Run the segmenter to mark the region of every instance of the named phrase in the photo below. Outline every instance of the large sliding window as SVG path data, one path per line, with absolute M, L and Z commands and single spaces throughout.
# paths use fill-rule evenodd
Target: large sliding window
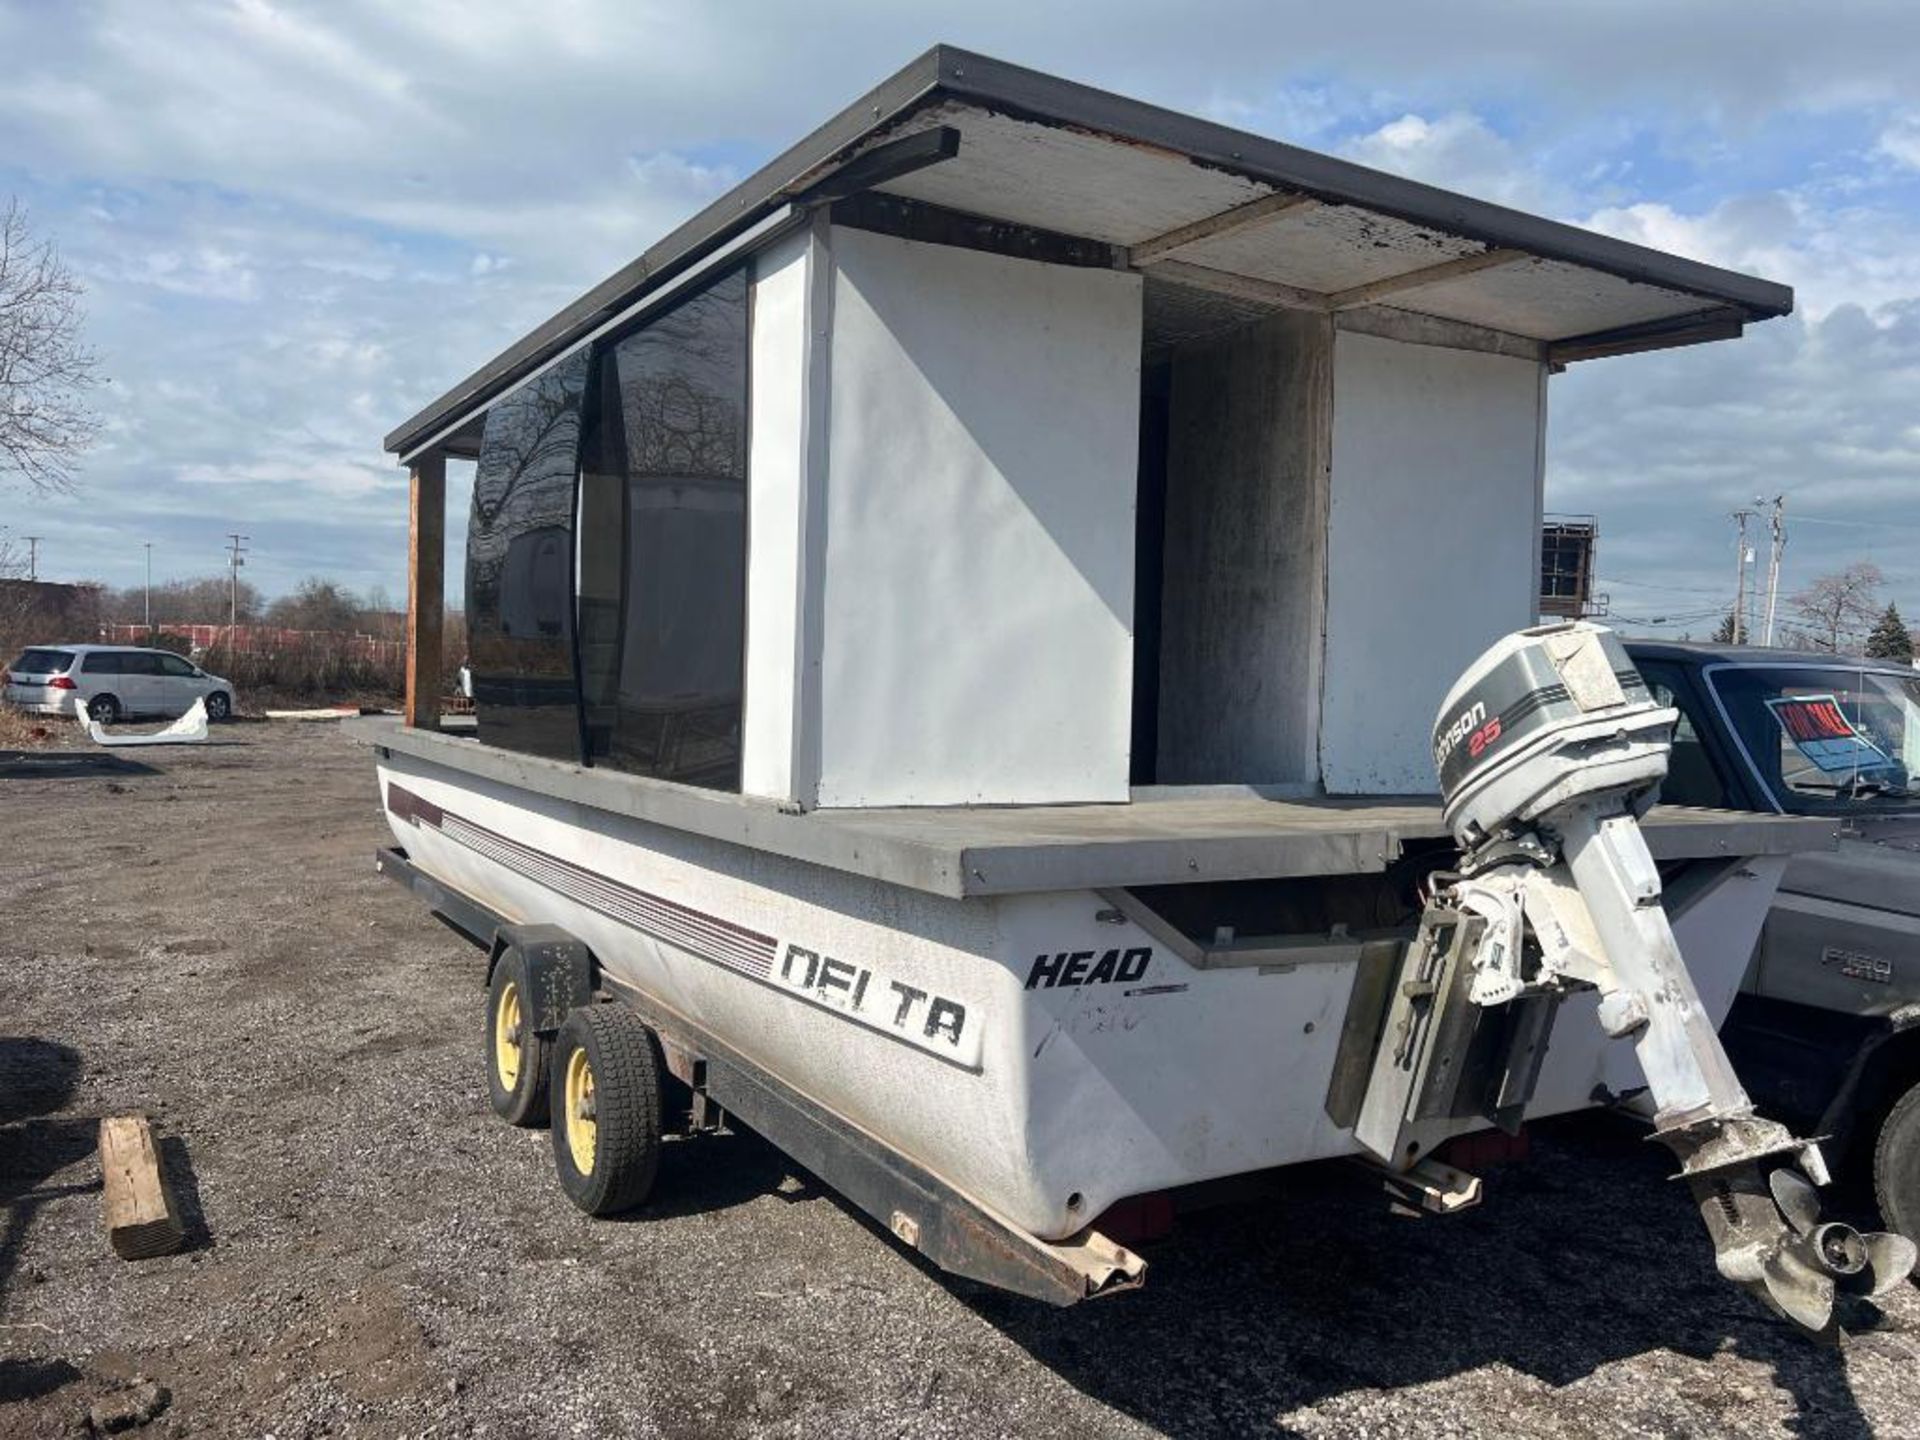
M 476 716 L 483 743 L 566 760 L 579 759 L 580 736 L 573 649 L 574 561 L 573 521 L 582 407 L 588 375 L 588 356 L 583 350 L 496 403 L 487 416 L 469 521 L 466 603 Z
M 589 760 L 624 770 L 712 788 L 737 789 L 740 783 L 746 552 L 748 290 L 745 272 L 737 271 L 623 336 L 596 347 L 587 430 L 581 451 L 579 575 L 579 652 L 584 733 Z

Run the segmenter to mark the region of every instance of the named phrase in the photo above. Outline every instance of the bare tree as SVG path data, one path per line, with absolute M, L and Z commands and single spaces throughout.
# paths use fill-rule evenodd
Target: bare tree
M 151 595 L 151 612 L 154 626 L 197 624 L 223 625 L 228 621 L 230 597 L 229 578 L 225 574 L 190 580 L 173 580 L 154 586 Z M 104 617 L 116 623 L 138 624 L 146 617 L 147 597 L 142 586 L 108 592 L 103 599 Z M 240 623 L 252 623 L 258 619 L 263 606 L 259 589 L 242 579 L 237 586 L 237 612 Z
M 1843 636 L 1861 636 L 1878 618 L 1877 590 L 1884 578 L 1879 568 L 1870 562 L 1858 562 L 1840 572 L 1817 577 L 1806 588 L 1792 596 L 1789 603 L 1806 627 L 1806 637 L 1810 647 L 1840 654 Z
M 44 492 L 71 489 L 77 460 L 97 430 L 97 419 L 85 405 L 85 393 L 99 381 L 97 356 L 81 342 L 83 287 L 48 241 L 35 239 L 19 201 L 10 198 L 0 213 L 0 478 L 16 474 L 32 489 Z
M 33 587 L 25 583 L 28 572 L 27 560 L 19 545 L 4 534 L 0 534 L 0 651 L 7 652 L 0 656 L 0 664 L 6 663 L 16 645 L 24 643 L 33 609 L 32 598 Z
M 270 624 L 301 630 L 353 632 L 360 628 L 362 602 L 337 582 L 315 576 L 303 580 L 293 594 L 276 599 L 267 609 L 265 617 Z

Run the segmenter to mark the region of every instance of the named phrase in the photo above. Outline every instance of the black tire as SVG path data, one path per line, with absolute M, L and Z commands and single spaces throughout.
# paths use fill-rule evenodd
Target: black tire
M 205 707 L 209 720 L 216 723 L 225 721 L 231 717 L 231 698 L 223 692 L 215 692 L 205 697 Z
M 109 694 L 101 694 L 94 697 L 87 703 L 87 718 L 105 725 L 116 723 L 122 716 L 122 707 L 116 697 Z
M 1915 1084 L 1899 1098 L 1883 1120 L 1875 1143 L 1873 1170 L 1875 1197 L 1886 1227 L 1912 1238 L 1920 1238 L 1920 1084 Z
M 664 1062 L 655 1036 L 633 1012 L 617 1005 L 596 1005 L 574 1010 L 556 1037 L 551 1069 L 550 1106 L 554 1154 L 560 1186 L 576 1206 L 590 1215 L 605 1216 L 635 1207 L 646 1199 L 655 1181 L 661 1146 L 661 1097 Z M 582 1079 L 590 1116 L 574 1113 L 583 1097 Z
M 552 1041 L 528 1028 L 530 991 L 523 957 L 510 948 L 501 955 L 491 978 L 485 1035 L 485 1050 L 490 1104 L 495 1113 L 510 1124 L 525 1128 L 537 1128 L 547 1123 L 549 1114 L 548 1092 Z

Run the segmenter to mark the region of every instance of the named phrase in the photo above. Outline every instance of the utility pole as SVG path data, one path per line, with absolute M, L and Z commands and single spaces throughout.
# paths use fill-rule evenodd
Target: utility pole
M 152 579 L 151 562 L 152 542 L 143 542 L 145 553 L 145 590 L 144 615 L 146 638 L 151 641 L 152 635 L 151 601 Z
M 1754 511 L 1742 508 L 1731 513 L 1737 527 L 1736 548 L 1736 591 L 1732 615 L 1732 643 L 1738 645 L 1746 643 L 1746 571 L 1750 554 L 1747 543 L 1747 523 L 1755 515 Z
M 237 583 L 238 569 L 244 565 L 245 543 L 251 537 L 235 532 L 229 532 L 230 596 L 230 617 L 228 641 L 229 653 L 233 650 L 237 625 Z
M 1784 494 L 1775 496 L 1771 504 L 1770 528 L 1771 536 L 1767 605 L 1765 619 L 1764 641 L 1769 647 L 1774 643 L 1780 570 L 1786 538 L 1784 518 Z
M 43 537 L 33 536 L 23 536 L 29 546 L 29 574 L 28 579 L 32 581 L 37 580 L 37 545 Z

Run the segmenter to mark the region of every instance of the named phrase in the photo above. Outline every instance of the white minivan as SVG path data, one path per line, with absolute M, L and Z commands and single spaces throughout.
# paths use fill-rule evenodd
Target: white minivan
M 210 721 L 229 719 L 233 708 L 233 688 L 227 680 L 208 673 L 173 652 L 144 648 L 78 644 L 28 647 L 7 669 L 0 695 L 9 704 L 43 714 L 85 716 L 104 724 L 135 717 L 177 718 L 203 697 Z

